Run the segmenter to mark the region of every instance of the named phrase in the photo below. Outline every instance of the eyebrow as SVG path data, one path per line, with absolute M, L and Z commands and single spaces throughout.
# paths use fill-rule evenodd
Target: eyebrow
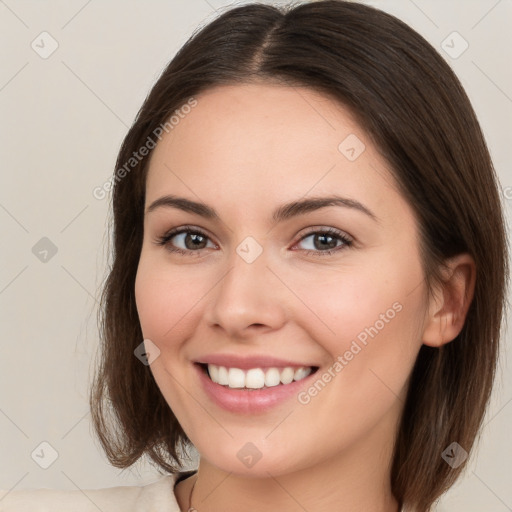
M 354 209 L 363 213 L 378 223 L 378 218 L 372 211 L 357 200 L 346 198 L 336 195 L 331 195 L 324 197 L 315 197 L 297 200 L 281 205 L 273 212 L 272 216 L 273 222 L 279 222 L 323 208 L 331 206 L 336 206 Z M 171 195 L 166 195 L 154 200 L 146 210 L 146 214 L 163 207 L 180 209 L 180 210 L 198 215 L 204 218 L 212 220 L 220 220 L 220 217 L 214 208 L 204 203 L 195 201 L 182 197 Z

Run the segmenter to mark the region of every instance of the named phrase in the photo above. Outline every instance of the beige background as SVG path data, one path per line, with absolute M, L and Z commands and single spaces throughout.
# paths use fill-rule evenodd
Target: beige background
M 95 200 L 92 189 L 105 183 L 112 171 L 119 146 L 141 103 L 162 69 L 197 26 L 208 22 L 231 3 L 227 0 L 107 1 L 92 0 L 54 1 L 0 0 L 0 32 L 2 63 L 0 68 L 1 164 L 0 210 L 2 241 L 0 273 L 0 303 L 2 334 L 0 413 L 0 488 L 55 487 L 65 489 L 80 489 L 149 483 L 158 476 L 152 467 L 140 464 L 126 472 L 109 466 L 92 434 L 87 398 L 91 362 L 97 343 L 95 316 L 99 286 L 105 271 L 104 246 L 109 199 Z M 470 96 L 485 133 L 504 191 L 507 218 L 512 210 L 511 134 L 512 112 L 511 36 L 512 4 L 510 0 L 385 0 L 367 2 L 397 15 L 427 38 L 452 65 Z M 512 511 L 511 461 L 512 385 L 509 351 L 505 350 L 490 411 L 486 420 L 479 451 L 475 452 L 465 476 L 443 499 L 438 509 L 451 512 Z M 447 55 L 441 44 L 455 30 L 470 46 L 457 58 Z M 451 37 L 452 53 L 463 49 L 464 40 Z M 46 470 L 34 461 L 50 463 L 53 449 L 59 456 Z M 45 236 L 58 251 L 53 255 L 47 241 L 39 242 Z M 59 44 L 55 52 L 48 56 L 53 44 Z M 31 458 L 43 448 L 44 456 Z M 509 348 L 511 339 L 503 334 Z

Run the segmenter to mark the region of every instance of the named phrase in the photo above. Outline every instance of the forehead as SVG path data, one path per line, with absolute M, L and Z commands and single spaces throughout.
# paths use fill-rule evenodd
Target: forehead
M 248 204 L 252 198 L 261 202 L 262 195 L 270 201 L 280 201 L 288 196 L 291 200 L 309 194 L 318 194 L 336 191 L 348 196 L 365 194 L 374 204 L 379 203 L 379 193 L 384 187 L 395 189 L 393 180 L 383 161 L 367 136 L 346 107 L 330 98 L 308 88 L 268 84 L 239 84 L 209 89 L 196 97 L 197 105 L 189 110 L 158 143 L 151 158 L 146 187 L 146 203 L 165 193 L 181 192 L 208 198 L 214 193 L 221 197 Z
M 293 160 L 293 156 L 303 157 L 305 152 L 316 154 L 320 151 L 336 152 L 341 137 L 357 132 L 362 137 L 361 131 L 346 108 L 329 98 L 309 89 L 269 84 L 239 84 L 241 85 L 218 86 L 204 92 L 196 98 L 197 104 L 188 114 L 180 116 L 179 122 L 164 136 L 155 153 L 159 153 L 166 149 L 172 152 L 179 145 L 184 144 L 188 147 L 201 143 L 201 152 L 195 155 L 199 160 L 206 151 L 210 157 L 229 156 L 230 160 L 249 160 L 256 154 L 265 159 L 284 157 Z M 187 154 L 188 159 L 195 157 Z

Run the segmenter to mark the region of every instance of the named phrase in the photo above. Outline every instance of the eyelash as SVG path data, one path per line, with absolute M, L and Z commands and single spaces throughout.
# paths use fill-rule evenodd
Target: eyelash
M 189 226 L 183 226 L 185 227 L 173 228 L 162 236 L 156 238 L 154 242 L 159 246 L 163 246 L 171 252 L 185 256 L 194 253 L 200 253 L 203 249 L 197 251 L 187 250 L 170 246 L 169 241 L 175 236 L 183 233 L 190 234 L 197 234 L 209 239 L 208 235 L 200 230 Z M 312 235 L 319 234 L 329 235 L 334 237 L 343 242 L 343 245 L 336 248 L 323 251 L 315 250 L 303 250 L 307 255 L 320 256 L 327 256 L 339 252 L 345 248 L 351 247 L 354 241 L 341 232 L 333 228 L 329 228 L 322 230 L 313 230 L 305 234 L 297 243 L 299 243 L 305 239 Z

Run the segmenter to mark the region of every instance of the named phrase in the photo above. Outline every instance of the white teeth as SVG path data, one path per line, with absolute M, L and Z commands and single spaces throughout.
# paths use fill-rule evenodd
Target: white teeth
M 251 369 L 246 373 L 245 378 L 245 387 L 253 389 L 258 389 L 263 387 L 265 380 L 265 375 L 262 369 L 258 368 L 254 368 L 256 369 Z
M 241 388 L 245 387 L 245 373 L 243 370 L 236 368 L 229 368 L 228 373 L 228 383 L 229 387 L 234 388 Z
M 212 365 L 209 368 L 210 376 L 211 374 L 211 379 L 215 382 L 219 382 L 219 367 Z
M 234 388 L 260 389 L 264 387 L 273 387 L 281 384 L 285 385 L 305 378 L 312 372 L 312 367 L 302 367 L 298 368 L 286 367 L 280 370 L 275 367 L 269 368 L 265 371 L 260 368 L 253 368 L 246 371 L 238 368 L 228 368 L 212 364 L 208 364 L 208 372 L 212 381 L 218 384 Z
M 276 368 L 269 368 L 265 374 L 265 384 L 267 387 L 271 387 L 276 386 L 280 384 L 280 373 L 278 369 Z
M 281 373 L 280 378 L 282 384 L 288 384 L 292 382 L 294 377 L 295 370 L 294 369 L 290 367 L 285 367 Z
M 226 368 L 227 367 L 217 367 L 218 369 L 218 378 L 217 383 L 223 385 L 228 385 L 229 380 L 228 377 L 228 372 Z M 210 374 L 212 376 L 212 380 L 213 380 L 213 376 L 211 372 Z M 210 366 L 214 366 L 216 365 L 212 365 Z
M 303 379 L 311 373 L 311 369 L 310 367 L 306 368 L 302 367 L 297 369 L 294 374 L 294 379 L 295 381 Z

